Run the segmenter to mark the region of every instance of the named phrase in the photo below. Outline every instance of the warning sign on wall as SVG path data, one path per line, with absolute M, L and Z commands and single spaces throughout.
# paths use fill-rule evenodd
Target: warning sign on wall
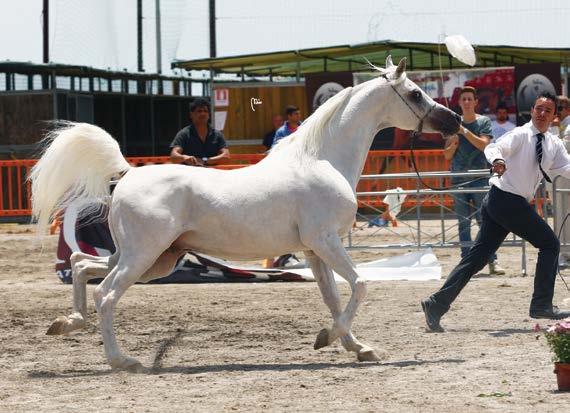
M 229 106 L 229 89 L 214 89 L 214 106 L 217 107 Z

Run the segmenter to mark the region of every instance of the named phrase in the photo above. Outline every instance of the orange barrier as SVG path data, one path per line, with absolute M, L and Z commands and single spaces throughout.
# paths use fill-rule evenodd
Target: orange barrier
M 21 216 L 31 216 L 31 204 L 30 199 L 31 191 L 30 184 L 26 179 L 32 166 L 36 163 L 36 160 L 0 160 L 0 217 Z M 376 174 L 413 172 L 410 151 L 405 150 L 370 151 L 362 174 Z M 445 161 L 441 150 L 414 150 L 419 171 L 444 171 L 449 169 L 449 163 Z M 404 179 L 382 180 L 370 180 L 362 181 L 358 184 L 357 191 L 380 191 L 392 188 L 415 189 L 417 184 L 415 177 Z M 232 154 L 228 164 L 219 165 L 215 168 L 224 169 L 234 169 L 257 163 L 264 158 L 265 154 Z M 128 162 L 134 166 L 169 163 L 169 159 L 166 155 L 158 157 L 127 157 Z M 382 206 L 382 196 L 367 196 L 360 199 L 361 206 L 365 205 Z M 430 206 L 438 204 L 437 200 L 423 197 L 421 205 Z M 432 185 L 443 185 L 444 183 L 435 178 L 430 178 L 425 181 Z M 413 197 L 407 197 L 404 206 L 413 206 L 417 202 Z M 444 202 L 449 206 L 453 200 L 446 195 Z
M 412 162 L 411 152 L 407 150 L 385 150 L 383 151 L 370 151 L 363 170 L 362 175 L 368 175 L 415 172 Z M 417 178 L 405 178 L 370 180 L 361 180 L 357 187 L 357 192 L 383 191 L 399 187 L 403 189 L 416 189 L 418 184 Z M 442 150 L 415 150 L 414 154 L 418 170 L 423 172 L 432 171 L 448 171 L 450 167 L 450 162 L 444 159 Z M 453 202 L 451 195 L 437 195 L 437 199 L 432 196 L 423 196 L 421 202 L 422 206 L 436 206 L 442 203 L 447 206 L 451 206 Z M 359 206 L 369 205 L 376 206 L 384 205 L 382 201 L 383 195 L 377 196 L 365 196 L 359 197 Z M 431 178 L 423 178 L 424 182 L 430 186 L 439 187 L 449 185 L 449 179 Z M 408 196 L 402 206 L 409 207 L 416 205 L 416 200 L 414 196 Z
M 31 204 L 30 200 L 31 190 L 31 186 L 27 179 L 30 169 L 37 162 L 34 160 L 7 160 L 5 161 L 0 161 L 0 216 L 27 216 L 31 215 Z

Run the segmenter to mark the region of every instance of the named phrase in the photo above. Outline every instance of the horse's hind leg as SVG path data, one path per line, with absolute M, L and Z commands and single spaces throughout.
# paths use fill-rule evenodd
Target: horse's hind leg
M 116 304 L 129 287 L 139 280 L 144 282 L 168 275 L 173 268 L 178 258 L 184 251 L 173 249 L 168 249 L 155 259 L 147 256 L 135 255 L 132 251 L 122 251 L 119 261 L 109 275 L 95 290 L 94 294 L 96 306 L 100 321 L 100 326 L 106 355 L 110 365 L 114 368 L 136 371 L 141 370 L 142 366 L 139 361 L 122 353 L 116 339 L 113 327 L 114 311 Z
M 334 320 L 338 319 L 342 313 L 340 296 L 335 282 L 333 273 L 327 265 L 317 256 L 312 251 L 304 252 L 317 282 L 325 303 L 330 310 Z M 358 341 L 354 336 L 350 330 L 346 334 L 340 337 L 341 343 L 346 350 L 357 353 L 359 361 L 375 361 L 381 358 L 372 348 Z M 329 341 L 332 335 L 329 329 L 323 329 L 319 334 L 315 343 L 315 350 L 328 345 L 333 341 Z
M 46 335 L 55 335 L 66 334 L 72 331 L 85 327 L 87 319 L 86 284 L 88 280 L 96 278 L 105 278 L 115 264 L 118 258 L 118 254 L 108 257 L 100 257 L 94 256 L 80 252 L 76 252 L 72 254 L 70 259 L 72 268 L 73 280 L 73 312 L 68 316 L 61 316 L 56 319 L 49 328 Z

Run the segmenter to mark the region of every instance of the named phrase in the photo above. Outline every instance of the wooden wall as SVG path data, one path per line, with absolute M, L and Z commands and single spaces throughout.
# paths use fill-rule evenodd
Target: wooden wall
M 216 89 L 228 89 L 228 106 L 215 106 L 216 112 L 227 111 L 227 117 L 223 131 L 226 140 L 249 140 L 256 139 L 261 140 L 266 133 L 272 129 L 272 117 L 276 114 L 283 114 L 287 105 L 294 105 L 298 107 L 304 120 L 308 115 L 304 85 L 286 86 L 254 86 L 248 87 L 228 85 L 224 86 L 216 86 Z M 261 100 L 261 104 L 255 105 L 251 108 L 251 98 Z
M 27 92 L 22 94 L 16 93 L 0 94 L 0 145 L 31 145 L 36 143 L 40 139 L 47 128 L 47 124 L 41 121 L 53 119 L 53 95 L 50 93 L 32 93 Z

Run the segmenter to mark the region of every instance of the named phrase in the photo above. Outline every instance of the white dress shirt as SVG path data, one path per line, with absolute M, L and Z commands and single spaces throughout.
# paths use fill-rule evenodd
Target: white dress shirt
M 508 120 L 500 124 L 497 120 L 493 120 L 491 124 L 492 130 L 492 134 L 493 140 L 491 141 L 496 141 L 501 137 L 512 130 L 517 126 Z
M 560 134 L 560 138 L 564 140 L 567 150 L 570 150 L 570 116 L 566 116 L 560 123 L 560 129 L 559 127 Z
M 523 197 L 530 201 L 533 197 L 539 184 L 543 177 L 538 165 L 536 154 L 536 146 L 538 130 L 531 122 L 514 129 L 506 134 L 497 142 L 489 144 L 484 151 L 486 158 L 491 164 L 498 159 L 504 159 L 506 166 L 506 172 L 500 177 L 494 176 L 489 180 L 490 184 L 500 189 Z M 542 167 L 552 180 L 558 174 L 570 179 L 570 158 L 561 139 L 549 132 L 545 132 L 542 147 Z

